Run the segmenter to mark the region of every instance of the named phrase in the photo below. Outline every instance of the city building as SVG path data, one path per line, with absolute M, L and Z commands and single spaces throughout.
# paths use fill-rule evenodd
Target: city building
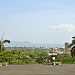
M 67 42 L 65 42 L 65 49 L 64 53 L 71 54 L 69 47 L 69 43 Z

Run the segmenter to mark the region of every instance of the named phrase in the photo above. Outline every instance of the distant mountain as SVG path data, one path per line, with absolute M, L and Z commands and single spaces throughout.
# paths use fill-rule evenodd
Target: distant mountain
M 14 46 L 18 47 L 31 46 L 32 44 L 30 42 L 26 41 L 23 42 L 11 41 L 10 44 L 5 43 L 7 44 L 3 44 L 7 47 L 14 47 Z
M 19 47 L 41 47 L 39 46 L 46 47 L 64 47 L 64 45 L 62 44 L 54 44 L 42 43 L 32 43 L 28 41 L 20 42 L 15 41 L 11 41 L 11 43 L 9 45 L 8 43 L 4 44 L 6 48 L 7 47 L 16 47 L 14 46 Z

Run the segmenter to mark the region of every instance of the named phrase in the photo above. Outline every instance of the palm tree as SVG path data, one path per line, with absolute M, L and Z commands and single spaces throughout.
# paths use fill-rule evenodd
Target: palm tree
M 68 46 L 71 47 L 71 56 L 73 57 L 73 61 L 74 63 L 75 51 L 75 36 L 73 37 L 71 38 L 73 38 L 72 43 Z
M 3 40 L 3 36 L 2 39 L 0 41 L 0 52 L 4 50 L 5 50 L 3 43 L 7 43 L 6 42 L 10 43 L 10 40 Z
M 73 46 L 71 50 L 71 53 L 72 57 L 75 57 L 75 46 Z
M 71 38 L 73 38 L 72 43 L 68 46 L 71 47 L 75 45 L 75 36 L 73 37 Z

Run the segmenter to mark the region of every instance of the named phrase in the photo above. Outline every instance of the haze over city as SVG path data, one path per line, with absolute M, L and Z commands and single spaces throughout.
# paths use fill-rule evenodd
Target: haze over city
M 0 0 L 0 39 L 4 33 L 4 39 L 9 39 L 11 41 L 20 41 L 18 42 L 28 41 L 32 43 L 41 43 L 58 44 L 64 44 L 66 42 L 71 42 L 72 38 L 75 34 L 75 0 Z

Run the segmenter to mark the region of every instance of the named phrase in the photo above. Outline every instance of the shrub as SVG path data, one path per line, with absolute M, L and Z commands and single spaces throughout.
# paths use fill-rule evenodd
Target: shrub
M 60 62 L 65 63 L 73 63 L 73 59 L 71 58 L 64 58 L 60 60 L 62 61 Z

